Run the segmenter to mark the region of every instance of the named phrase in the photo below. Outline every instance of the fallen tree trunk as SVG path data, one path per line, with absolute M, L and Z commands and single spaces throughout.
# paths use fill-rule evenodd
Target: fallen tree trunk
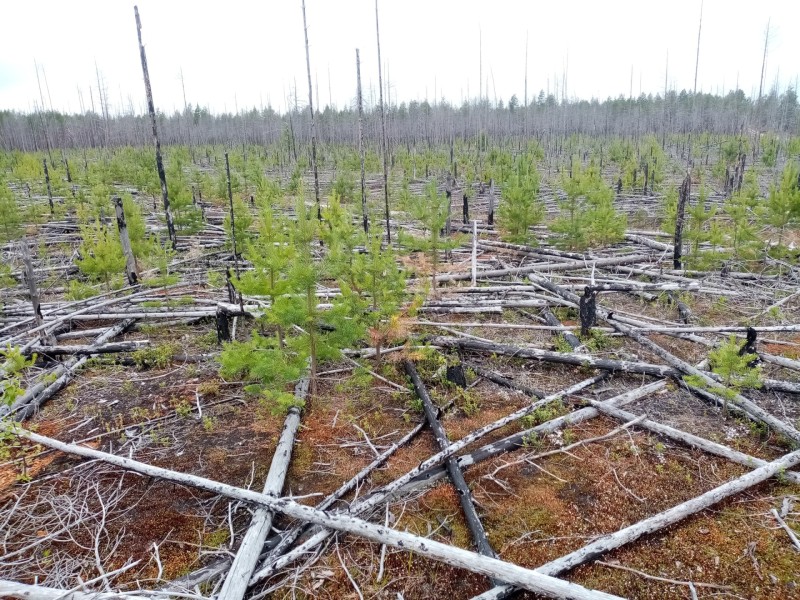
M 649 419 L 645 419 L 637 422 L 636 426 L 681 443 L 727 459 L 750 468 L 760 467 L 766 465 L 768 461 L 749 455 L 712 441 Z M 618 407 L 595 401 L 590 401 L 590 404 L 602 413 L 622 421 L 631 421 L 641 417 Z M 800 483 L 800 473 L 787 471 L 783 473 L 787 479 L 795 483 Z
M 497 557 L 489 542 L 485 530 L 477 513 L 472 496 L 471 491 L 455 458 L 451 456 L 446 460 L 444 464 L 452 483 L 459 495 L 459 500 L 468 527 L 472 535 L 473 541 L 478 552 L 485 556 Z M 443 451 L 450 447 L 450 442 L 437 414 L 438 410 L 434 405 L 413 363 L 408 360 L 404 360 L 403 364 L 407 374 L 410 376 L 416 392 L 423 404 L 423 409 L 429 426 L 433 433 L 439 447 Z
M 470 350 L 538 360 L 549 362 L 600 369 L 613 372 L 638 373 L 658 377 L 680 377 L 680 371 L 670 367 L 646 363 L 599 358 L 591 355 L 563 353 L 547 351 L 534 348 L 526 348 L 505 344 L 489 343 L 471 339 L 447 337 L 443 336 L 434 336 L 429 340 L 432 345 L 448 348 L 458 348 L 464 350 Z
M 242 541 L 218 596 L 218 600 L 239 600 L 243 598 L 262 551 L 267 536 L 271 529 L 274 512 L 261 506 L 254 513 L 249 527 Z M 294 441 L 300 422 L 301 413 L 299 408 L 293 406 L 288 412 L 270 467 L 263 490 L 263 494 L 275 497 L 280 496 L 291 458 Z M 303 378 L 295 389 L 295 397 L 304 402 L 307 395 L 309 382 L 308 378 Z
M 29 356 L 33 354 L 53 356 L 58 355 L 83 355 L 112 353 L 133 352 L 145 346 L 149 345 L 149 340 L 138 340 L 134 341 L 120 342 L 103 344 L 71 345 L 33 346 L 24 353 Z
M 777 474 L 782 473 L 800 462 L 800 449 L 747 473 L 738 478 L 683 503 L 637 523 L 600 538 L 582 548 L 537 568 L 536 572 L 556 576 L 582 565 L 624 545 L 676 523 L 730 497 L 764 481 Z M 513 586 L 499 586 L 480 595 L 476 596 L 472 600 L 484 600 L 504 598 L 513 590 Z
M 371 541 L 409 551 L 460 568 L 512 583 L 516 586 L 551 597 L 581 600 L 611 600 L 619 597 L 595 591 L 502 561 L 414 535 L 371 523 L 346 514 L 326 513 L 285 498 L 276 498 L 249 490 L 239 488 L 205 478 L 177 472 L 81 446 L 66 443 L 30 432 L 21 428 L 11 428 L 2 424 L 1 429 L 24 439 L 68 453 L 108 463 L 126 470 L 192 487 L 264 507 L 294 518 L 365 538 Z
M 577 336 L 570 331 L 565 331 L 561 334 L 564 339 L 571 347 L 574 351 L 582 346 L 582 345 Z M 542 313 L 542 315 L 549 326 L 554 326 L 563 327 L 563 325 L 557 317 L 551 312 L 549 308 L 546 308 Z
M 583 269 L 593 264 L 598 267 L 613 266 L 632 263 L 645 262 L 650 260 L 650 256 L 639 254 L 601 259 L 587 263 L 582 263 L 575 261 L 567 263 L 541 263 L 524 267 L 517 267 L 505 269 L 483 271 L 478 273 L 478 278 L 491 278 L 512 275 L 519 275 L 542 271 L 548 272 Z M 436 279 L 437 283 L 450 281 L 471 280 L 471 273 L 450 273 L 452 274 L 437 275 Z
M 546 392 L 523 385 L 513 381 L 495 372 L 471 363 L 465 365 L 477 374 L 477 375 L 504 387 L 516 390 L 526 395 L 539 399 L 547 396 Z
M 15 598 L 19 600 L 137 600 L 153 600 L 153 596 L 147 596 L 145 591 L 139 591 L 135 594 L 129 594 L 121 592 L 90 592 L 67 590 L 39 585 L 31 585 L 0 579 L 0 598 Z

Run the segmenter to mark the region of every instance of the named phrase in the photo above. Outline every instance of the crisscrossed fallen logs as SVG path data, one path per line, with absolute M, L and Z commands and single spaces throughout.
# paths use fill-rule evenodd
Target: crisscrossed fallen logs
M 28 389 L 9 406 L 0 406 L 0 418 L 12 415 L 17 420 L 22 420 L 32 415 L 39 407 L 67 384 L 72 378 L 76 370 L 83 366 L 89 359 L 90 353 L 79 357 L 74 356 L 55 368 L 56 380 L 51 383 L 41 382 Z M 134 319 L 128 319 L 108 329 L 96 339 L 92 346 L 101 346 L 122 333 L 134 323 Z
M 219 593 L 218 600 L 240 600 L 244 595 L 272 525 L 274 512 L 264 507 L 260 507 L 255 510 L 250 523 Z M 289 465 L 296 433 L 300 424 L 301 414 L 299 407 L 292 407 L 287 414 L 279 440 L 277 444 L 263 490 L 263 494 L 278 497 L 281 493 Z M 295 397 L 304 401 L 308 393 L 309 379 L 305 376 L 295 387 Z
M 424 428 L 425 422 L 419 424 L 408 433 L 393 444 L 349 480 L 315 506 L 316 510 L 327 510 L 359 484 L 364 481 L 369 474 L 389 459 L 395 451 L 407 444 Z M 186 588 L 190 589 L 223 573 L 229 568 L 230 560 L 223 559 L 195 571 L 172 582 L 169 586 L 165 587 L 165 591 Z M 273 554 L 280 555 L 303 534 L 308 524 L 301 523 L 279 537 L 272 538 L 278 542 L 272 544 Z M 268 577 L 273 574 L 261 569 L 251 577 L 250 586 Z M 269 539 L 264 548 L 270 548 Z M 263 551 L 260 558 L 264 558 Z
M 526 439 L 533 435 L 542 436 L 566 427 L 574 425 L 596 417 L 600 414 L 597 408 L 591 406 L 579 409 L 517 433 L 512 434 L 506 437 L 481 447 L 468 454 L 459 455 L 457 459 L 458 465 L 463 469 L 501 454 L 515 450 L 524 446 Z M 653 394 L 666 387 L 666 381 L 660 380 L 639 387 L 608 399 L 599 404 L 606 406 L 623 406 Z M 406 493 L 429 485 L 442 479 L 445 475 L 445 470 L 441 465 L 430 469 L 416 477 L 403 488 L 401 492 Z
M 632 542 L 643 536 L 660 530 L 678 522 L 727 498 L 762 482 L 800 463 L 800 449 L 778 459 L 767 463 L 737 478 L 696 497 L 632 525 L 602 537 L 587 545 L 571 553 L 549 562 L 537 568 L 536 572 L 544 573 L 555 576 L 566 572 L 580 565 L 595 559 L 610 551 Z M 474 597 L 473 600 L 493 600 L 507 597 L 514 586 L 498 586 L 493 589 Z
M 62 442 L 16 427 L 10 430 L 19 437 L 68 453 L 105 462 L 127 470 L 189 486 L 261 506 L 287 515 L 294 518 L 365 538 L 371 541 L 411 551 L 417 554 L 494 578 L 509 582 L 513 585 L 552 597 L 580 600 L 608 600 L 619 597 L 607 593 L 589 590 L 581 586 L 523 568 L 506 562 L 365 521 L 347 514 L 326 513 L 285 498 L 276 498 L 249 490 L 242 489 L 209 479 L 168 470 L 130 459 L 83 447 Z
M 402 476 L 358 502 L 350 506 L 348 514 L 365 515 L 369 513 L 380 505 L 388 501 L 403 490 L 407 484 L 426 471 L 439 465 L 462 449 L 494 431 L 519 419 L 541 407 L 569 395 L 574 394 L 597 383 L 605 378 L 607 374 L 602 374 L 582 381 L 566 389 L 546 397 L 511 414 L 485 426 L 452 443 L 445 449 L 430 457 Z M 274 552 L 272 559 L 260 569 L 256 576 L 260 575 L 262 571 L 271 573 L 274 565 L 278 558 Z M 317 536 L 320 542 L 326 538 L 332 532 L 328 531 Z
M 471 491 L 455 458 L 451 456 L 445 462 L 445 467 L 452 483 L 459 495 L 459 501 L 476 548 L 479 553 L 486 556 L 497 556 L 490 544 L 484 527 L 477 513 Z M 413 363 L 406 359 L 403 364 L 407 374 L 410 376 L 416 392 L 422 401 L 424 410 L 428 424 L 434 435 L 440 449 L 445 450 L 450 444 L 448 437 L 437 415 L 437 411 Z

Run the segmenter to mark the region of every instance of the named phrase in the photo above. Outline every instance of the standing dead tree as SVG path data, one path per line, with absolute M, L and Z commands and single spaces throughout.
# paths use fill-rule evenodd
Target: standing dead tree
M 310 64 L 310 56 L 308 38 L 308 30 L 306 16 L 305 1 L 303 0 L 302 5 L 305 46 L 308 82 L 309 104 L 311 147 L 311 164 L 314 178 L 315 196 L 318 220 L 322 220 L 320 200 L 319 179 L 318 174 L 316 150 L 316 134 L 313 103 L 313 93 Z
M 683 181 L 679 190 L 679 196 L 676 214 L 675 231 L 673 249 L 673 268 L 680 269 L 682 265 L 682 239 L 686 206 L 689 201 L 691 188 L 691 174 L 687 170 L 687 174 Z
M 367 208 L 367 200 L 365 176 L 365 155 L 363 129 L 363 104 L 360 65 L 360 58 L 359 49 L 356 49 L 357 85 L 358 132 L 358 138 L 360 162 L 362 215 L 364 232 L 369 234 L 369 222 Z
M 177 249 L 177 238 L 169 201 L 166 178 L 157 129 L 156 117 L 145 51 L 142 41 L 141 30 L 141 23 L 138 10 L 138 6 L 134 6 L 135 17 L 139 47 L 149 114 L 151 122 L 156 156 L 156 166 L 160 182 L 164 207 L 165 216 L 169 237 L 173 250 Z
M 383 99 L 382 70 L 380 46 L 380 40 L 378 10 L 378 0 L 375 0 L 376 33 L 377 41 L 378 72 L 379 94 L 379 101 L 381 120 L 381 141 L 383 161 L 384 194 L 387 243 L 391 245 L 391 239 L 388 182 L 388 148 L 386 132 L 386 126 L 385 111 Z

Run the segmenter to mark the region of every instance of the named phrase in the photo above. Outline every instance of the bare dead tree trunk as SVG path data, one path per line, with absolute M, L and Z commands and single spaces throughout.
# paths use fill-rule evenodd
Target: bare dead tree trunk
M 385 215 L 387 239 L 387 243 L 391 245 L 390 218 L 388 188 L 388 147 L 386 135 L 385 110 L 383 100 L 382 69 L 380 47 L 379 22 L 378 13 L 378 0 L 375 0 L 376 31 L 377 43 L 379 87 L 379 100 L 381 120 L 381 132 L 383 159 L 384 192 L 385 208 Z
M 51 185 L 50 181 L 49 172 L 46 159 L 43 158 L 42 162 L 43 166 L 49 204 L 51 215 L 53 215 L 54 211 L 54 205 L 53 201 Z
M 364 233 L 369 233 L 369 222 L 367 208 L 367 200 L 365 178 L 365 154 L 363 134 L 363 107 L 362 90 L 360 68 L 360 60 L 359 49 L 356 49 L 357 83 L 357 95 L 359 150 L 360 161 L 362 213 Z
M 317 218 L 321 220 L 321 212 L 319 182 L 316 155 L 316 134 L 313 104 L 313 93 L 310 64 L 310 57 L 308 39 L 308 31 L 306 17 L 305 0 L 303 0 L 302 5 L 304 32 L 306 56 L 308 81 L 311 146 L 311 161 L 314 178 L 315 196 L 317 211 Z
M 114 203 L 119 235 L 122 248 L 126 261 L 126 276 L 130 285 L 136 285 L 138 281 L 139 276 L 135 258 L 132 248 L 125 218 L 122 199 L 118 196 L 114 196 L 111 201 Z
M 679 196 L 677 208 L 674 239 L 673 263 L 674 269 L 680 269 L 682 264 L 682 236 L 685 217 L 685 213 L 686 205 L 689 201 L 691 186 L 691 174 L 687 170 L 687 174 L 683 181 L 679 190 Z
M 230 174 L 229 159 L 227 151 L 224 155 L 225 159 L 227 189 L 228 193 L 231 223 L 231 230 L 232 244 L 234 259 L 234 265 L 237 278 L 240 276 L 239 265 L 236 241 L 235 226 L 235 221 Z
M 156 117 L 145 51 L 142 41 L 141 32 L 141 23 L 138 10 L 138 6 L 134 6 L 135 17 L 140 51 L 140 55 L 142 67 L 149 113 L 152 127 L 156 158 L 156 165 L 161 187 L 165 216 L 169 237 L 173 250 L 177 248 L 177 239 L 168 196 L 167 185 L 157 128 Z
M 33 310 L 34 317 L 37 327 L 41 327 L 44 321 L 40 305 L 40 301 L 31 254 L 27 242 L 23 241 L 18 245 L 22 256 L 24 266 L 25 278 L 29 292 L 29 297 Z M 42 330 L 41 335 L 42 342 L 46 344 L 55 343 L 55 339 L 46 333 L 46 330 Z

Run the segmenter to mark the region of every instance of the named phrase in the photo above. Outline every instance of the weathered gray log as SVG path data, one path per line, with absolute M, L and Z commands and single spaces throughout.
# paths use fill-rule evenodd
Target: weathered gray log
M 497 557 L 488 540 L 485 529 L 477 513 L 471 491 L 455 458 L 451 456 L 446 460 L 444 464 L 452 483 L 459 495 L 459 501 L 476 548 L 479 553 L 485 556 Z M 410 376 L 416 392 L 423 404 L 423 409 L 429 426 L 433 433 L 439 448 L 444 451 L 451 445 L 444 428 L 438 418 L 438 411 L 431 399 L 413 363 L 407 359 L 403 363 L 406 373 Z
M 603 592 L 594 591 L 496 559 L 365 521 L 346 514 L 326 513 L 285 498 L 276 498 L 253 491 L 235 487 L 202 477 L 177 472 L 78 445 L 66 443 L 19 428 L 13 428 L 1 423 L 0 428 L 21 438 L 67 453 L 107 463 L 126 470 L 196 488 L 245 502 L 252 503 L 297 519 L 355 535 L 380 544 L 385 544 L 460 568 L 506 581 L 516 586 L 551 597 L 580 600 L 620 598 Z
M 627 233 L 625 235 L 625 239 L 641 244 L 662 252 L 666 252 L 673 250 L 673 246 L 665 243 L 655 241 L 642 235 Z
M 681 372 L 675 368 L 648 363 L 600 358 L 590 355 L 554 352 L 532 348 L 527 348 L 505 344 L 489 343 L 471 339 L 437 336 L 433 336 L 429 340 L 432 345 L 449 348 L 456 348 L 498 354 L 520 358 L 525 358 L 560 364 L 588 367 L 614 372 L 636 373 L 659 377 L 680 377 Z
M 123 203 L 119 195 L 112 198 L 115 208 L 116 217 L 122 250 L 126 260 L 126 275 L 129 285 L 135 285 L 138 283 L 139 276 L 136 261 L 131 244 L 124 213 Z
M 764 481 L 777 474 L 782 473 L 800 462 L 800 449 L 747 473 L 742 476 L 683 503 L 616 532 L 602 537 L 587 545 L 573 552 L 537 568 L 536 572 L 556 576 L 582 565 L 624 545 L 676 523 L 730 497 Z M 491 590 L 472 599 L 488 600 L 507 597 L 511 586 L 499 586 Z
M 33 354 L 52 356 L 61 355 L 84 355 L 132 352 L 142 348 L 150 343 L 148 340 L 138 340 L 134 341 L 116 342 L 100 344 L 70 345 L 34 346 L 28 349 L 25 354 L 29 356 Z
M 241 543 L 218 596 L 218 600 L 240 600 L 245 594 L 252 574 L 255 569 L 267 537 L 271 529 L 274 512 L 264 507 L 260 507 L 255 510 L 248 529 Z M 296 433 L 300 423 L 301 412 L 299 408 L 293 406 L 288 412 L 270 467 L 262 494 L 276 497 L 280 496 L 289 466 Z M 307 395 L 309 379 L 304 377 L 295 387 L 295 397 L 304 402 Z
M 574 270 L 586 268 L 587 265 L 574 261 L 567 263 L 540 263 L 523 267 L 494 270 L 489 270 L 478 272 L 478 278 L 491 278 L 532 273 L 539 271 L 548 272 Z M 598 267 L 612 266 L 632 263 L 645 262 L 649 260 L 651 256 L 638 254 L 601 259 L 592 262 Z M 436 276 L 437 282 L 458 281 L 471 279 L 471 273 L 453 273 Z
M 574 350 L 578 349 L 582 345 L 579 339 L 571 331 L 564 331 L 560 334 L 564 339 L 572 348 Z M 547 324 L 551 326 L 556 326 L 563 327 L 563 326 L 559 319 L 551 312 L 549 308 L 545 308 L 541 313 Z M 554 335 L 558 335 L 555 331 Z
M 646 429 L 654 433 L 681 443 L 727 459 L 750 468 L 760 467 L 766 465 L 767 461 L 744 453 L 712 441 L 649 419 L 645 419 L 637 422 L 636 427 Z M 639 418 L 639 416 L 615 406 L 600 402 L 590 400 L 590 404 L 602 413 L 622 421 L 631 421 Z M 792 471 L 786 471 L 783 476 L 795 483 L 800 483 L 800 474 Z
M 155 148 L 156 166 L 161 188 L 166 223 L 169 237 L 173 250 L 177 250 L 177 238 L 169 201 L 166 179 L 157 127 L 157 123 L 145 50 L 142 42 L 141 29 L 141 22 L 138 10 L 138 6 L 134 6 L 135 17 L 140 54 L 148 108 L 152 129 L 153 139 Z
M 31 585 L 0 579 L 0 598 L 14 598 L 20 600 L 153 600 L 153 596 L 147 596 L 145 591 L 140 591 L 136 594 L 130 594 L 119 592 L 91 592 L 68 590 L 37 585 Z

